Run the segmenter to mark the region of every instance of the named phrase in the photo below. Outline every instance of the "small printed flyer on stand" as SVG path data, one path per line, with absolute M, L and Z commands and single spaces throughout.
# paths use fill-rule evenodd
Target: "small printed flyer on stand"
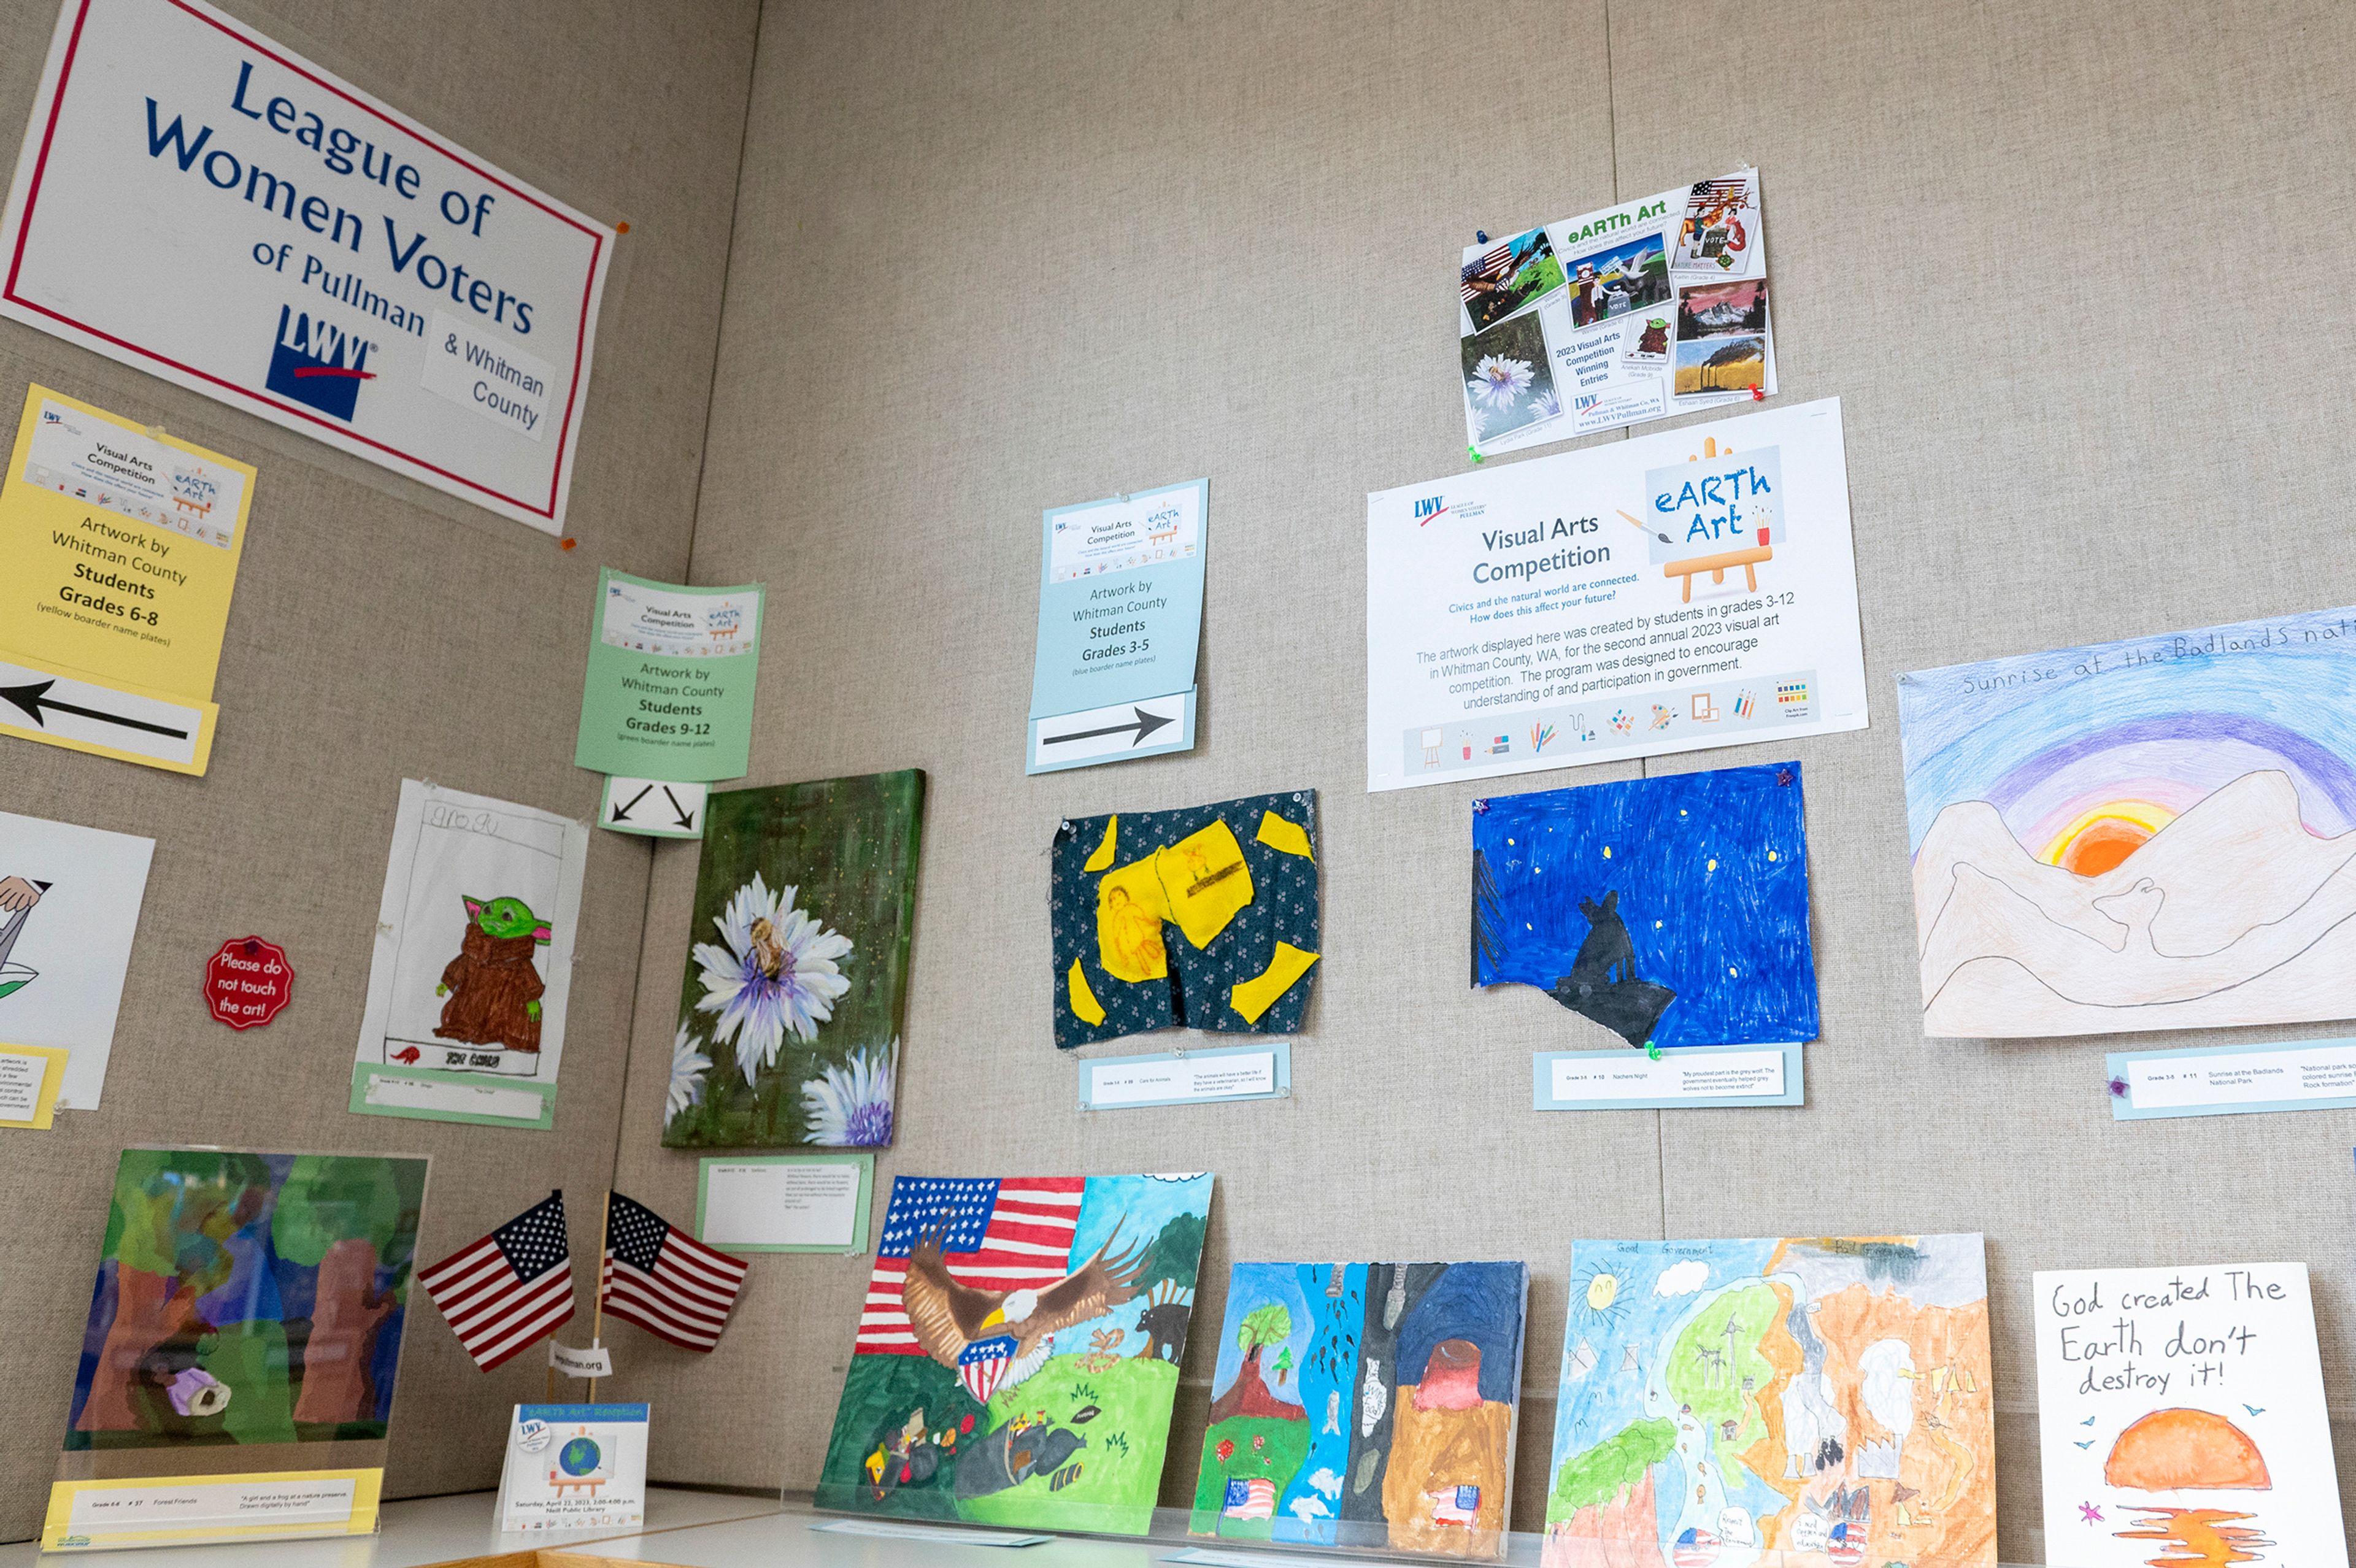
M 498 1502 L 498 1528 L 503 1531 L 599 1528 L 638 1525 L 644 1520 L 649 1406 L 644 1403 L 521 1404 L 514 1407 Z
M 1770 395 L 1776 389 L 1758 172 L 1746 169 L 1465 248 L 1460 269 L 1460 326 L 1468 445 L 1483 457 Z
M 1868 718 L 1839 401 L 1827 399 L 1373 494 L 1368 496 L 1368 790 L 1376 791 L 1863 728 Z

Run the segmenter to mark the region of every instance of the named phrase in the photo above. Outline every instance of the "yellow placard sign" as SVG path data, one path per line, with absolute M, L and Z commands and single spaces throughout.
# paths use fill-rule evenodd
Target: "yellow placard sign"
M 61 1088 L 69 1051 L 65 1048 L 0 1043 L 0 1128 L 47 1130 L 53 1125 L 53 1111 Z M 0 994 L 16 987 L 0 979 Z
M 354 1468 L 54 1482 L 39 1542 L 43 1552 L 376 1533 L 382 1468 Z
M 8 733 L 183 772 L 202 772 L 211 726 L 213 686 L 250 510 L 255 469 L 36 385 L 29 389 L 6 474 L 0 477 L 0 558 L 11 565 L 0 592 L 0 723 Z M 197 724 L 153 706 L 160 701 L 198 716 Z M 109 692 L 133 693 L 140 702 L 111 703 Z

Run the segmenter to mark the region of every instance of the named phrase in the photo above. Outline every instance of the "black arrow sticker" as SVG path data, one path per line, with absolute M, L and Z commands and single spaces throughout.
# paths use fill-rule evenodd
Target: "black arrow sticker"
M 616 804 L 611 820 L 617 823 L 630 820 L 628 813 L 641 800 L 656 787 L 651 783 L 640 790 L 637 795 L 626 804 Z
M 1135 731 L 1130 745 L 1135 746 L 1160 729 L 1174 721 L 1175 717 L 1153 714 L 1139 706 L 1132 709 L 1135 718 L 1132 722 L 1055 737 L 1043 738 L 1042 745 L 1054 745 Z
M 666 785 L 663 792 L 670 804 L 677 817 L 677 825 L 683 830 L 692 830 L 694 825 L 692 814 L 681 805 L 674 793 Z
M 51 679 L 17 687 L 0 688 L 0 696 L 28 715 L 36 725 L 46 729 L 43 708 L 129 729 L 180 740 L 187 740 L 189 732 L 58 700 L 45 696 L 56 681 Z

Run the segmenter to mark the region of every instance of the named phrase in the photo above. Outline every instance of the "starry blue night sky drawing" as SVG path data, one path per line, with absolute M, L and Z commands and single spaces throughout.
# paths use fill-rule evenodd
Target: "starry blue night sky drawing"
M 1624 926 L 1628 944 L 1612 973 L 1675 992 L 1649 1035 L 1659 1047 L 1808 1041 L 1819 1032 L 1819 1015 L 1809 933 L 1804 802 L 1800 763 L 1790 762 L 1487 798 L 1471 813 L 1475 858 L 1471 979 L 1475 987 L 1514 982 L 1550 991 L 1573 1008 L 1558 984 L 1572 975 L 1592 930 L 1591 962 L 1617 944 L 1612 916 Z M 1578 1049 L 1609 1047 L 1612 1037 L 1581 1024 Z

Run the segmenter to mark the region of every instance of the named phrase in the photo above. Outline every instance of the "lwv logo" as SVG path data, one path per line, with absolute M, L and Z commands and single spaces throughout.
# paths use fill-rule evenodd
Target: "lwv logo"
M 1443 514 L 1447 509 L 1442 495 L 1417 499 L 1414 504 L 1415 517 L 1419 527 Z

